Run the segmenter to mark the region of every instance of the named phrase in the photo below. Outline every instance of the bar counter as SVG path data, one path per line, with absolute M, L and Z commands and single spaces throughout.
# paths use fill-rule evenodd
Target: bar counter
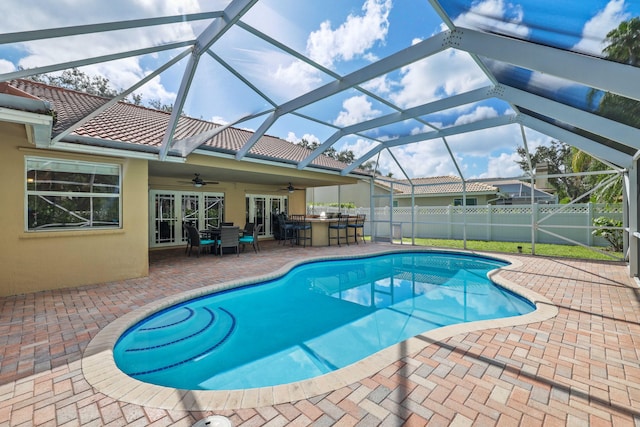
M 306 217 L 306 221 L 311 224 L 312 230 L 311 246 L 328 246 L 329 244 L 328 233 L 330 224 L 339 222 L 339 218 Z M 335 236 L 335 233 L 340 232 L 341 234 L 341 244 L 343 244 L 349 239 L 344 237 L 349 235 L 348 234 L 350 230 L 348 227 L 346 230 L 332 230 L 332 236 Z M 337 240 L 333 240 L 332 245 L 338 246 Z M 352 241 L 348 244 L 355 243 L 355 241 Z M 355 218 L 351 218 L 351 220 L 355 220 Z M 351 229 L 352 232 L 355 231 Z

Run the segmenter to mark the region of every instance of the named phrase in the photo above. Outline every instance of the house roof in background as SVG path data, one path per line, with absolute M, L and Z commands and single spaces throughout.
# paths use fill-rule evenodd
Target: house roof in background
M 411 196 L 411 183 L 414 186 L 414 195 L 421 196 L 460 195 L 463 193 L 463 182 L 461 178 L 454 176 L 438 176 L 436 177 L 413 178 L 410 183 L 408 180 L 395 180 L 391 178 L 377 179 L 376 183 L 390 189 L 393 187 L 394 197 Z M 482 182 L 466 182 L 466 194 L 494 194 L 498 191 L 496 187 Z

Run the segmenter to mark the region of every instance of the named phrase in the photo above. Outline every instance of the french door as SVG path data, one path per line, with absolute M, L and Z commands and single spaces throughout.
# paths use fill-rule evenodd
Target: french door
M 277 221 L 274 222 L 274 216 L 281 212 L 287 212 L 288 204 L 288 200 L 287 196 L 260 195 L 246 194 L 246 222 L 252 222 L 257 226 L 262 223 L 262 229 L 259 236 L 273 237 L 274 232 L 274 227 L 277 227 Z
M 186 244 L 186 233 L 185 224 L 190 224 L 200 229 L 211 227 L 218 227 L 223 220 L 224 197 L 223 193 L 211 193 L 159 190 L 151 190 L 149 198 L 149 211 L 151 217 L 149 223 L 149 247 L 174 246 L 180 244 Z

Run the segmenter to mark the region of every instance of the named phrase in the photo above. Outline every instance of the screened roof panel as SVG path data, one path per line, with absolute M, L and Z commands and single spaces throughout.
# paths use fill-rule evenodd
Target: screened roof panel
M 495 117 L 505 114 L 512 114 L 513 110 L 509 104 L 499 99 L 492 98 L 482 101 L 462 105 L 455 108 L 448 109 L 419 117 L 424 121 L 429 123 L 439 128 L 443 128 L 472 122 L 488 118 Z
M 363 134 L 371 138 L 385 141 L 416 134 L 416 133 L 423 132 L 428 127 L 426 123 L 414 119 L 411 119 L 395 123 L 389 125 L 377 127 L 363 132 Z M 428 130 L 432 130 L 430 127 Z
M 288 101 L 329 82 L 332 80 L 328 75 L 292 55 L 240 28 L 234 27 L 225 33 L 215 45 L 209 49 L 212 53 L 221 60 L 276 103 L 282 103 Z
M 350 89 L 298 109 L 297 112 L 307 115 L 311 115 L 327 123 L 340 127 L 345 127 L 369 120 L 398 111 L 397 109 L 392 109 L 390 106 L 355 89 Z
M 467 0 L 443 0 L 439 2 L 455 24 L 464 27 L 518 38 L 536 43 L 581 53 L 607 58 L 602 49 L 608 44 L 603 42 L 603 38 L 621 22 L 640 15 L 640 6 L 637 2 L 600 0 L 568 1 L 560 1 L 554 2 L 530 0 L 517 0 L 508 2 Z
M 302 2 L 295 0 L 231 0 L 207 2 L 116 0 L 96 4 L 73 0 L 49 8 L 35 0 L 5 0 L 0 6 L 4 24 L 0 37 L 0 82 L 25 77 L 37 72 L 57 73 L 78 67 L 87 74 L 104 76 L 116 90 L 134 91 L 148 107 L 151 101 L 178 105 L 183 112 L 195 118 L 255 130 L 237 156 L 240 161 L 264 134 L 291 141 L 305 137 L 333 147 L 348 147 L 361 157 L 342 171 L 348 174 L 356 165 L 390 149 L 406 162 L 400 169 L 423 171 L 422 164 L 432 164 L 421 149 L 421 136 L 429 149 L 445 136 L 461 151 L 467 146 L 486 150 L 486 159 L 501 159 L 504 169 L 510 169 L 508 153 L 480 135 L 492 135 L 495 140 L 523 142 L 520 126 L 537 131 L 540 145 L 566 136 L 570 143 L 601 153 L 625 166 L 636 147 L 640 93 L 634 82 L 640 81 L 639 68 L 624 65 L 625 37 L 607 37 L 608 33 L 640 15 L 640 3 L 617 0 L 595 0 L 567 2 L 472 0 L 328 0 L 324 2 Z M 453 153 L 468 178 L 488 172 L 487 161 Z M 161 161 L 171 152 L 178 116 L 175 112 L 167 123 L 159 154 Z M 298 167 L 311 164 L 307 158 Z M 434 165 L 432 175 L 441 173 Z

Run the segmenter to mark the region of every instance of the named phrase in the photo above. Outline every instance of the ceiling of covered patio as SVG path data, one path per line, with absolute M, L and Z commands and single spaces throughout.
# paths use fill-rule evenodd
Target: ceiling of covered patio
M 215 151 L 207 142 L 232 127 L 251 130 L 255 134 L 233 153 L 236 160 L 248 160 L 247 154 L 263 135 L 270 135 L 296 142 L 303 139 L 320 144 L 310 155 L 295 162 L 295 168 L 302 171 L 327 149 L 352 150 L 356 160 L 339 173 L 348 175 L 365 162 L 374 161 L 381 171 L 408 177 L 454 174 L 464 179 L 522 175 L 513 162 L 516 147 L 524 145 L 530 149 L 555 139 L 569 143 L 619 169 L 629 168 L 640 147 L 636 123 L 601 110 L 599 102 L 608 92 L 635 104 L 640 98 L 639 67 L 608 60 L 603 42 L 607 32 L 640 13 L 640 6 L 619 0 L 579 2 L 471 0 L 402 0 L 330 0 L 319 5 L 289 0 L 225 0 L 212 2 L 161 2 L 152 6 L 127 1 L 124 7 L 116 1 L 100 5 L 99 11 L 71 2 L 44 10 L 39 3 L 2 4 L 6 24 L 0 38 L 0 81 L 78 68 L 89 75 L 101 75 L 121 91 L 119 95 L 52 137 L 54 142 L 63 141 L 84 123 L 132 94 L 173 106 L 172 114 L 156 150 L 158 161 Z M 175 136 L 181 113 L 221 124 L 217 127 L 186 139 Z

